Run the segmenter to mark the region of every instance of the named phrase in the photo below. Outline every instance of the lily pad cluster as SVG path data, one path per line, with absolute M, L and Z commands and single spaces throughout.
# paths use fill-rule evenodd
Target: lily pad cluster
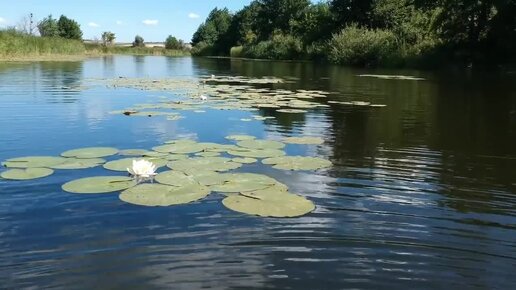
M 119 199 L 125 202 L 142 206 L 168 206 L 193 202 L 204 198 L 212 192 L 216 192 L 225 196 L 222 203 L 227 208 L 238 212 L 267 217 L 290 217 L 303 215 L 314 210 L 315 206 L 312 202 L 299 195 L 289 192 L 286 185 L 269 176 L 254 173 L 230 172 L 241 167 L 245 164 L 254 164 L 261 158 L 263 164 L 271 164 L 274 168 L 288 170 L 314 170 L 331 166 L 331 162 L 317 157 L 287 156 L 284 150 L 285 143 L 279 141 L 258 139 L 251 135 L 236 134 L 225 137 L 236 144 L 223 144 L 207 142 L 198 142 L 187 139 L 170 140 L 149 150 L 145 149 L 128 149 L 120 150 L 110 147 L 93 147 L 81 148 L 65 151 L 59 156 L 31 156 L 8 159 L 1 164 L 10 169 L 0 173 L 3 179 L 24 180 L 39 178 L 51 175 L 55 169 L 83 169 L 102 165 L 106 170 L 126 173 L 136 159 L 150 161 L 157 168 L 169 167 L 155 176 L 154 183 L 139 183 L 138 180 L 124 175 L 115 176 L 111 175 L 88 177 L 70 181 L 61 186 L 64 191 L 80 194 L 94 194 L 120 192 Z M 295 139 L 300 137 L 284 139 L 297 144 L 320 144 L 319 139 Z M 114 159 L 106 161 L 107 157 Z

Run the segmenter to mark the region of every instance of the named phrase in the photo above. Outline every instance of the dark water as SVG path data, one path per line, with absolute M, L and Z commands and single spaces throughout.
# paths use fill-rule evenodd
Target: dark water
M 186 289 L 210 288 L 221 289 L 426 289 L 430 288 L 511 289 L 516 283 L 516 72 L 441 72 L 362 70 L 297 63 L 253 62 L 205 59 L 118 56 L 64 63 L 0 64 L 0 159 L 30 155 L 56 155 L 71 148 L 93 146 L 113 146 L 119 148 L 149 148 L 170 139 L 186 136 L 200 141 L 227 142 L 223 137 L 233 133 L 246 133 L 265 138 L 296 135 L 322 136 L 326 142 L 320 146 L 287 145 L 287 153 L 326 157 L 335 164 L 330 170 L 315 172 L 285 172 L 256 164 L 243 166 L 243 171 L 265 173 L 287 184 L 292 190 L 316 202 L 316 211 L 303 217 L 290 219 L 268 219 L 252 217 L 229 211 L 221 205 L 221 196 L 213 194 L 198 203 L 165 208 L 138 207 L 118 201 L 117 194 L 85 195 L 65 193 L 59 188 L 64 182 L 80 177 L 110 174 L 101 168 L 59 171 L 47 178 L 21 182 L 0 180 L 0 288 L 152 289 L 157 288 Z M 273 85 L 277 88 L 329 90 L 333 100 L 363 100 L 386 104 L 384 109 L 367 109 L 337 105 L 303 114 L 282 114 L 269 110 L 261 110 L 260 115 L 275 115 L 277 119 L 248 122 L 239 121 L 252 113 L 233 111 L 209 111 L 204 114 L 182 113 L 187 118 L 174 122 L 161 118 L 131 118 L 107 113 L 139 103 L 156 102 L 171 93 L 89 86 L 89 78 L 134 77 L 190 77 L 210 74 L 222 75 L 269 76 L 296 78 L 296 83 Z M 362 73 L 403 74 L 424 77 L 426 81 L 383 80 L 355 76 Z

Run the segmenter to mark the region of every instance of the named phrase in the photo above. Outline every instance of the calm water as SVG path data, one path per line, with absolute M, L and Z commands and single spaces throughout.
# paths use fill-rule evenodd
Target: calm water
M 263 219 L 239 214 L 223 208 L 220 195 L 212 194 L 206 199 L 192 204 L 163 208 L 138 207 L 118 201 L 117 194 L 83 195 L 63 192 L 60 187 L 63 183 L 80 177 L 113 174 L 101 168 L 59 171 L 47 178 L 21 182 L 0 180 L 0 289 L 28 288 L 143 289 L 165 288 L 266 289 L 422 289 L 426 288 L 511 289 L 516 282 L 516 72 L 443 72 L 363 70 L 299 63 L 260 62 L 181 58 L 118 56 L 62 63 L 0 64 L 0 159 L 30 155 L 55 155 L 75 147 L 110 146 L 121 148 L 149 148 L 169 139 L 187 137 L 206 142 L 228 143 L 224 136 L 234 133 L 245 133 L 264 138 L 302 135 L 321 136 L 326 142 L 320 146 L 287 145 L 287 153 L 326 157 L 335 164 L 330 170 L 315 172 L 285 172 L 256 164 L 243 166 L 242 171 L 266 173 L 287 184 L 292 190 L 316 202 L 316 211 L 303 217 L 290 219 Z M 133 118 L 107 113 L 139 103 L 157 102 L 172 93 L 109 88 L 91 83 L 91 78 L 136 77 L 194 77 L 210 75 L 274 76 L 294 79 L 295 83 L 274 85 L 275 88 L 329 90 L 332 100 L 363 100 L 386 104 L 385 108 L 365 109 L 333 105 L 304 114 L 283 114 L 261 109 L 260 115 L 274 115 L 277 119 L 247 122 L 239 121 L 255 112 L 209 111 L 204 114 L 181 112 L 186 118 L 174 122 L 161 118 Z M 383 80 L 355 76 L 362 73 L 403 74 L 424 77 L 426 81 Z

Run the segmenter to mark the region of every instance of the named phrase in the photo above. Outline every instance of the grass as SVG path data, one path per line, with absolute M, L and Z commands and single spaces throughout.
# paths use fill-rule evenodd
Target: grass
M 49 57 L 53 55 L 74 55 L 76 56 L 85 54 L 85 46 L 81 41 L 64 39 L 57 37 L 38 37 L 27 35 L 11 30 L 0 31 L 0 59 L 34 58 L 39 57 Z
M 106 47 L 94 44 L 85 44 L 81 41 L 66 39 L 58 37 L 41 37 L 28 35 L 11 29 L 7 30 L 0 30 L 0 61 L 64 61 L 68 60 L 73 61 L 80 60 L 86 57 L 93 56 L 99 56 L 109 54 L 153 55 L 170 56 L 186 56 L 191 54 L 186 50 L 173 50 L 157 47 L 143 47 L 139 48 L 114 46 Z
M 188 56 L 190 55 L 189 51 L 185 50 L 180 50 L 166 49 L 162 47 L 145 47 L 113 46 L 107 46 L 107 47 L 97 44 L 86 44 L 85 46 L 88 54 L 93 55 L 100 54 L 98 55 L 109 54 L 118 54 L 141 55 L 147 55 L 170 56 Z

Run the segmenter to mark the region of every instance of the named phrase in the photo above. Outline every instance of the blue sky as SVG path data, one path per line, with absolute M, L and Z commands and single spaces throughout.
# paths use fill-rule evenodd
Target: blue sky
M 116 0 L 22 0 L 15 1 L 9 0 L 0 0 L 0 28 L 17 25 L 23 17 L 32 12 L 36 20 L 40 20 L 50 14 L 57 18 L 62 14 L 77 21 L 81 26 L 84 39 L 91 39 L 95 36 L 99 38 L 103 31 L 113 31 L 117 37 L 116 41 L 125 42 L 131 42 L 137 34 L 142 36 L 146 41 L 163 41 L 169 34 L 189 42 L 192 35 L 214 7 L 226 7 L 232 11 L 236 11 L 249 4 L 252 0 L 229 0 L 225 1 L 207 0 L 148 0 L 144 1 Z

